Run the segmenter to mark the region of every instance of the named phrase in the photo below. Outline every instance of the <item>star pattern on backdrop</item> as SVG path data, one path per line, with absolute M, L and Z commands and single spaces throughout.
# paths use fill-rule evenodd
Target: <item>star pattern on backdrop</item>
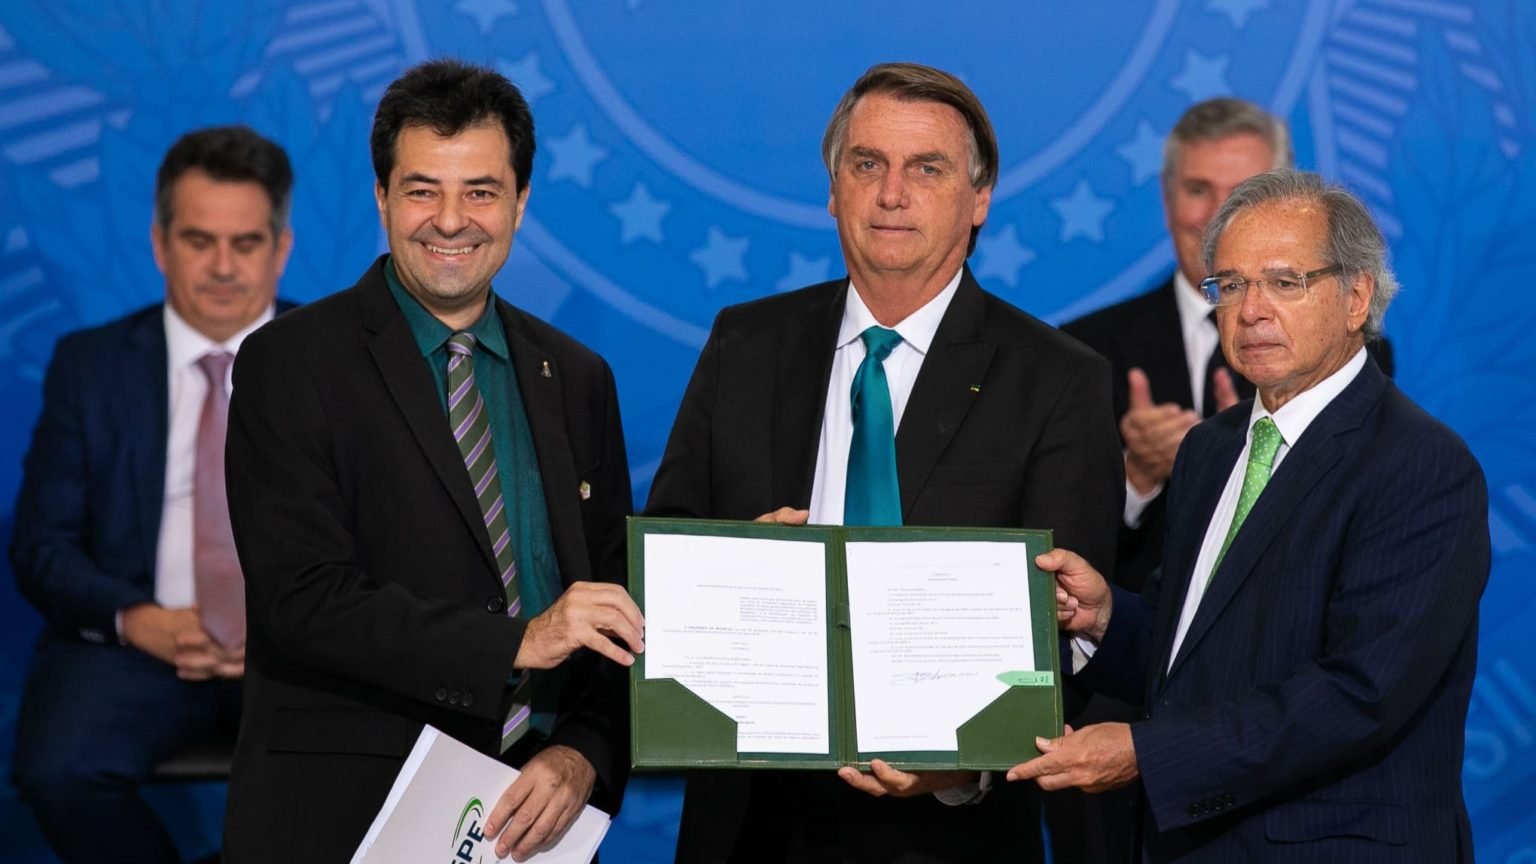
M 547 146 L 553 157 L 553 162 L 548 173 L 548 179 L 552 181 L 568 179 L 583 189 L 591 188 L 593 168 L 608 157 L 608 151 L 590 140 L 586 126 L 578 123 L 562 138 L 552 139 Z
M 1050 206 L 1062 219 L 1060 241 L 1066 242 L 1076 237 L 1083 237 L 1101 243 L 1104 238 L 1103 222 L 1115 207 L 1108 199 L 1097 196 L 1087 181 L 1079 180 L 1071 194 L 1051 200 Z
M 1147 121 L 1143 120 L 1138 125 L 1134 137 L 1118 147 L 1116 151 L 1130 166 L 1133 184 L 1139 186 L 1160 173 L 1162 163 L 1164 144 L 1164 138 L 1155 132 Z
M 791 252 L 789 258 L 789 270 L 775 282 L 775 287 L 778 292 L 782 293 L 826 281 L 829 277 L 830 265 L 830 258 L 826 256 L 808 258 L 796 252 Z
M 515 0 L 458 0 L 453 7 L 455 11 L 473 18 L 483 35 L 489 35 L 499 20 L 503 17 L 516 15 L 519 10 Z
M 1225 56 L 1208 56 L 1189 49 L 1185 54 L 1184 68 L 1169 82 L 1173 88 L 1186 94 L 1191 103 L 1202 101 L 1212 97 L 1229 93 L 1230 89 L 1226 79 L 1226 73 L 1229 63 L 1229 58 Z
M 1268 0 L 1208 0 L 1205 7 L 1207 12 L 1224 14 L 1228 16 L 1234 29 L 1241 29 L 1245 26 L 1250 15 L 1258 11 L 1268 9 L 1269 5 Z
M 541 97 L 555 91 L 554 83 L 541 71 L 539 56 L 536 52 L 531 52 L 515 62 L 497 61 L 498 71 L 516 85 L 530 107 Z
M 611 204 L 607 208 L 621 222 L 621 243 L 627 245 L 638 239 L 646 239 L 659 244 L 664 242 L 664 234 L 660 223 L 671 207 L 670 203 L 653 198 L 645 184 L 637 182 L 628 200 Z
M 1010 224 L 998 231 L 985 232 L 978 238 L 977 247 L 978 256 L 974 269 L 977 278 L 998 278 L 1011 287 L 1017 287 L 1019 270 L 1035 259 L 1037 254 L 1019 241 L 1016 225 Z
M 729 279 L 744 281 L 749 277 L 742 261 L 750 241 L 746 238 L 729 237 L 716 226 L 711 226 L 708 230 L 706 245 L 691 252 L 688 258 L 704 272 L 707 287 L 713 289 L 721 282 Z

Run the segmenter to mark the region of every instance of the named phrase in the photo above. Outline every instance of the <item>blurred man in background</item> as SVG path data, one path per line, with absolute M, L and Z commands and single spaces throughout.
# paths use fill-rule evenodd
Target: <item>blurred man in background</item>
M 179 859 L 167 832 L 137 792 L 153 767 L 195 739 L 214 734 L 234 740 L 245 651 L 244 597 L 225 496 L 223 454 L 232 362 L 246 337 L 284 307 L 274 297 L 292 245 L 288 216 L 293 171 L 282 148 L 243 126 L 189 132 L 169 149 L 159 169 L 151 239 L 155 262 L 165 277 L 165 302 L 61 339 L 47 373 L 43 408 L 26 461 L 11 552 L 19 589 L 46 619 L 28 674 L 17 730 L 14 780 L 55 852 L 66 861 L 171 862 Z

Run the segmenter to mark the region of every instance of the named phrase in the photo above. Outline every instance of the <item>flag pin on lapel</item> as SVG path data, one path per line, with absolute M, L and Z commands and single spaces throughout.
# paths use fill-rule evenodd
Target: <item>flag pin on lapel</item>
M 591 485 L 586 481 L 582 481 L 579 485 L 578 490 L 580 498 L 584 501 L 589 499 L 591 495 Z
M 541 376 L 545 378 L 551 378 L 552 376 L 550 365 L 548 360 L 543 360 L 542 363 Z
M 974 384 L 969 387 L 970 392 L 975 393 L 979 393 L 981 388 L 979 384 Z

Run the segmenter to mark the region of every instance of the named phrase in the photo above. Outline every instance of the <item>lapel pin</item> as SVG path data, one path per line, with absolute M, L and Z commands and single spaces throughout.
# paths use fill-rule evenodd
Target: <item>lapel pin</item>
M 975 393 L 979 393 L 981 389 L 980 384 L 974 384 L 969 387 L 970 392 Z
M 589 499 L 591 495 L 591 489 L 590 484 L 586 481 L 581 481 L 578 488 L 580 498 L 584 501 Z
M 545 378 L 551 378 L 552 376 L 550 365 L 548 360 L 543 360 L 542 363 L 541 376 Z

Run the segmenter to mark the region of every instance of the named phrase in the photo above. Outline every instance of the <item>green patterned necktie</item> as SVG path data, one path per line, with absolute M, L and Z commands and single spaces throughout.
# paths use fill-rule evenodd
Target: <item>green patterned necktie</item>
M 1270 417 L 1263 417 L 1252 427 L 1252 441 L 1241 490 L 1232 522 L 1211 572 L 1213 577 L 1243 523 L 1265 487 L 1271 475 L 1275 458 L 1283 438 L 1276 425 Z
M 449 420 L 453 435 L 458 445 L 479 504 L 505 592 L 508 617 L 520 615 L 521 605 L 517 580 L 517 563 L 513 553 L 491 431 L 483 398 L 475 382 L 473 354 L 477 339 L 471 332 L 460 331 L 448 339 L 447 387 Z M 530 726 L 532 693 L 527 672 L 520 676 L 501 735 L 501 751 L 505 752 Z

